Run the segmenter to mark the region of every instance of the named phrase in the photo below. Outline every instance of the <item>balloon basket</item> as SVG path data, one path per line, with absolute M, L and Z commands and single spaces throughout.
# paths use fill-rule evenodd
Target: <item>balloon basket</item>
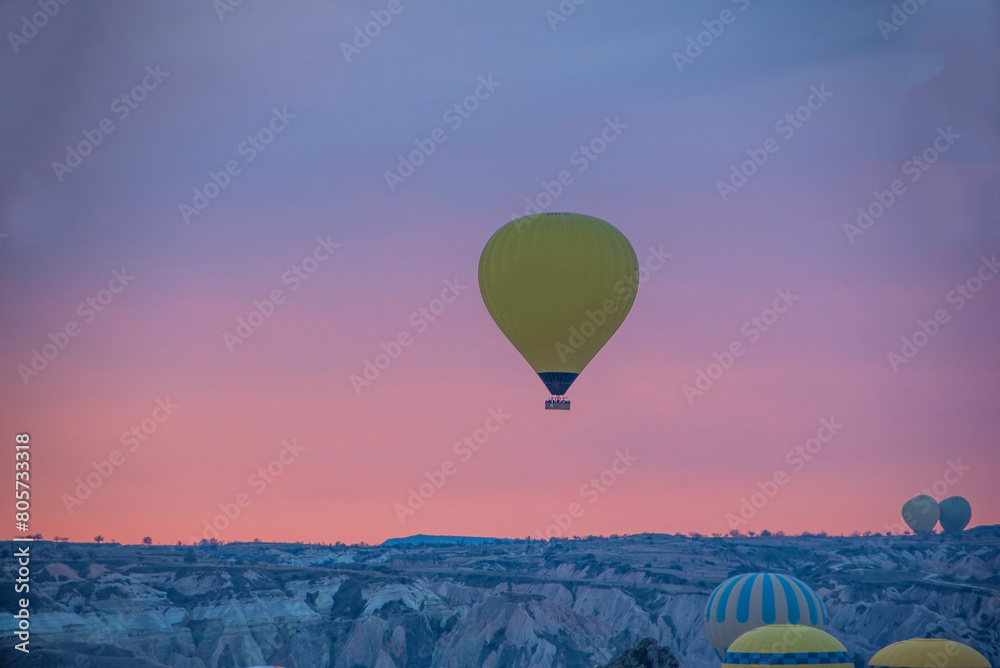
M 570 410 L 571 401 L 560 396 L 554 396 L 545 401 L 545 410 Z

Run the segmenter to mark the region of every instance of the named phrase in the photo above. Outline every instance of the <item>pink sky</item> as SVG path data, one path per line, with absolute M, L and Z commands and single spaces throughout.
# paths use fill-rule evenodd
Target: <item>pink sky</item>
M 352 64 L 336 46 L 366 14 L 366 4 L 305 17 L 247 4 L 221 24 L 211 11 L 121 8 L 87 21 L 71 8 L 3 67 L 28 93 L 6 116 L 0 189 L 0 271 L 3 434 L 31 433 L 32 531 L 81 539 L 188 541 L 240 498 L 245 503 L 220 540 L 376 542 L 413 533 L 535 537 L 575 503 L 581 505 L 562 534 L 726 532 L 743 502 L 783 471 L 788 479 L 740 529 L 844 532 L 893 529 L 904 501 L 928 488 L 937 496 L 963 495 L 972 503 L 973 525 L 1000 523 L 998 427 L 1000 276 L 957 310 L 947 295 L 1000 253 L 997 224 L 997 71 L 971 71 L 969 53 L 996 53 L 996 9 L 971 3 L 955 14 L 927 4 L 906 31 L 885 40 L 876 27 L 881 8 L 818 3 L 810 10 L 751 10 L 682 74 L 670 58 L 708 15 L 700 9 L 612 12 L 588 5 L 553 33 L 539 10 L 413 7 Z M 493 324 L 479 296 L 476 273 L 480 250 L 491 234 L 564 168 L 579 145 L 596 136 L 609 116 L 630 126 L 550 207 L 603 217 L 626 233 L 642 263 L 653 246 L 673 256 L 643 284 L 626 323 L 573 385 L 571 412 L 544 412 L 545 387 Z M 155 62 L 171 75 L 79 168 L 59 183 L 50 167 Z M 383 174 L 491 71 L 503 84 L 395 193 L 387 189 Z M 177 207 L 237 153 L 239 143 L 285 106 L 298 116 L 190 225 L 184 224 Z M 835 94 L 738 192 L 722 202 L 715 184 L 774 132 L 773 124 L 823 83 Z M 962 135 L 870 229 L 850 243 L 843 229 L 945 127 Z M 288 297 L 246 342 L 230 354 L 222 336 L 275 288 Z M 414 341 L 359 397 L 349 379 L 402 331 Z M 909 363 L 894 371 L 886 357 L 939 308 L 950 318 Z M 682 389 L 736 340 L 747 350 L 708 390 L 689 403 Z M 81 331 L 37 376 L 24 382 L 18 368 L 71 320 Z M 91 323 L 76 309 L 123 268 L 136 277 Z M 296 291 L 281 276 L 315 249 L 319 237 L 341 244 Z M 789 288 L 799 300 L 754 342 L 740 329 Z M 424 332 L 409 318 L 455 279 L 467 288 Z M 119 438 L 168 398 L 178 406 L 135 451 Z M 449 459 L 454 473 L 402 522 L 396 508 Z M 492 408 L 510 416 L 470 458 L 452 446 L 484 425 Z M 826 418 L 844 425 L 808 462 L 792 463 Z M 86 499 L 66 500 L 117 449 L 119 465 Z M 268 483 L 256 477 L 292 440 L 300 449 Z M 602 492 L 590 483 L 627 451 L 631 463 Z M 131 35 L 128 26 L 147 36 L 56 46 L 61 35 Z M 21 20 L 10 6 L 0 13 L 4 26 Z M 269 57 L 259 55 L 260 34 L 267 27 Z M 813 22 L 838 28 L 814 35 Z M 441 38 L 426 48 L 427 29 Z

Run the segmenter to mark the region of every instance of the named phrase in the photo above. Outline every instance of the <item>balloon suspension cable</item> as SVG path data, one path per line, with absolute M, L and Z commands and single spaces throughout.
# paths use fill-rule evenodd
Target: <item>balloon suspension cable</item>
M 570 410 L 571 401 L 562 395 L 554 395 L 545 401 L 545 410 Z

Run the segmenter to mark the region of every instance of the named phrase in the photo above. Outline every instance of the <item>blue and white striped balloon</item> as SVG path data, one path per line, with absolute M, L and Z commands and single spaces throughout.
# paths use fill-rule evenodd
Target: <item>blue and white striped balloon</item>
M 727 580 L 717 587 L 710 596 L 705 613 L 705 632 L 711 645 L 721 660 L 730 644 L 745 632 L 770 624 L 798 624 L 824 629 L 827 622 L 825 610 L 821 601 L 815 592 L 800 580 L 791 576 L 767 573 L 752 573 L 738 575 Z

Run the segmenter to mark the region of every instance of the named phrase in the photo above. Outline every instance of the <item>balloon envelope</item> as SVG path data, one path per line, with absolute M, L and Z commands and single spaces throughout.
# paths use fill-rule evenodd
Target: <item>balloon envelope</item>
M 484 303 L 499 328 L 541 378 L 553 395 L 562 395 L 624 321 L 634 301 L 638 282 L 638 264 L 634 250 L 623 234 L 607 222 L 587 215 L 564 213 L 547 213 L 520 218 L 504 225 L 489 239 L 481 255 L 479 267 L 479 284 Z
M 940 511 L 939 505 L 933 497 L 925 494 L 921 494 L 911 499 L 904 504 L 902 510 L 902 517 L 905 523 L 916 533 L 930 533 L 938 522 Z
M 733 642 L 723 661 L 724 668 L 751 665 L 786 665 L 819 664 L 828 667 L 853 668 L 854 664 L 844 645 L 831 635 L 822 630 L 804 625 L 776 624 L 754 629 L 742 635 Z
M 990 663 L 981 653 L 960 642 L 943 639 L 919 638 L 906 640 L 891 644 L 877 652 L 869 661 L 869 666 L 883 668 L 990 668 Z
M 800 580 L 790 576 L 766 573 L 750 573 L 730 578 L 717 587 L 710 596 L 705 613 L 705 632 L 711 645 L 720 659 L 724 658 L 727 648 L 739 637 L 749 631 L 768 624 L 800 624 L 823 629 L 826 622 L 825 608 L 814 591 Z
M 943 530 L 949 533 L 955 533 L 963 531 L 969 523 L 971 519 L 971 506 L 967 500 L 960 496 L 955 496 L 944 499 L 940 503 L 940 523 Z

